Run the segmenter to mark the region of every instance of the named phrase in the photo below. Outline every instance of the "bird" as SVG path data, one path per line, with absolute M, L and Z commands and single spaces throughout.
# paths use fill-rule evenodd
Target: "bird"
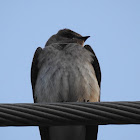
M 33 58 L 31 69 L 31 80 L 34 102 L 35 103 L 43 103 L 64 102 L 100 102 L 100 94 L 101 76 L 101 72 L 99 62 L 93 50 L 90 45 L 84 45 L 85 41 L 91 36 L 83 36 L 76 32 L 66 28 L 60 30 L 55 34 L 50 37 L 46 43 L 44 48 L 38 47 L 35 52 Z M 41 137 L 41 140 L 97 140 L 98 125 L 85 125 L 87 126 L 79 125 L 57 126 L 47 126 L 45 127 L 39 126 L 40 133 Z

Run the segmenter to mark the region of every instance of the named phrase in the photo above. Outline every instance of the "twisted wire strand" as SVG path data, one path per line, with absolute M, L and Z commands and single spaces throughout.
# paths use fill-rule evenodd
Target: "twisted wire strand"
M 95 125 L 100 124 L 98 125 L 113 124 L 140 124 L 140 102 L 138 101 L 136 102 L 101 102 L 87 103 L 71 102 L 55 103 L 37 104 L 39 103 L 29 104 L 0 104 L 0 126 L 43 126 L 64 125 Z

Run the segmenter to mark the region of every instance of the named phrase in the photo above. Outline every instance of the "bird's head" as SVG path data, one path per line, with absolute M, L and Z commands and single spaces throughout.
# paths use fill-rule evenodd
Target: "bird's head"
M 75 43 L 79 44 L 83 46 L 84 42 L 91 36 L 82 36 L 79 34 L 69 29 L 61 29 L 63 30 L 59 30 L 57 34 L 54 35 L 47 41 L 46 46 L 47 46 L 53 43 Z

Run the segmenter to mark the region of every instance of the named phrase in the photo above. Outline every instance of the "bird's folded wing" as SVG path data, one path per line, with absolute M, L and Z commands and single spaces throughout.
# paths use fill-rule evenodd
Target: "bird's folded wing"
M 38 47 L 35 52 L 32 63 L 31 70 L 31 79 L 33 94 L 34 102 L 36 102 L 36 100 L 34 94 L 35 86 L 37 78 L 38 72 L 39 72 L 38 63 L 38 58 L 41 52 L 42 52 L 42 48 L 40 47 Z
M 94 52 L 91 47 L 92 46 L 86 45 L 85 44 L 84 48 L 89 51 L 93 54 L 93 58 L 92 65 L 95 71 L 96 77 L 100 88 L 101 78 L 101 72 L 99 63 L 97 58 Z

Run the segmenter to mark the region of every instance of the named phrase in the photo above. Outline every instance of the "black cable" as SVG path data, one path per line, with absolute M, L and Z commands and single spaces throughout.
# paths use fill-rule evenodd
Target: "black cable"
M 73 102 L 59 103 L 55 103 L 37 104 L 39 103 L 31 104 L 0 104 L 0 126 L 43 126 L 64 125 L 79 125 L 77 124 L 84 125 L 92 125 L 97 124 L 101 125 L 110 124 L 140 124 L 140 102 L 138 101 L 136 102 L 98 102 L 90 103 L 92 102 L 85 103 Z

